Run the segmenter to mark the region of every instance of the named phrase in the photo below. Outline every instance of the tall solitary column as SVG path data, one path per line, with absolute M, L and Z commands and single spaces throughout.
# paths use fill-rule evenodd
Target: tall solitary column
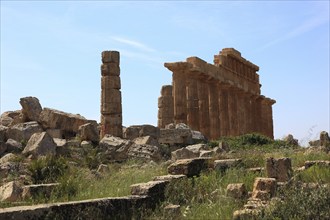
M 118 51 L 103 51 L 102 54 L 101 76 L 101 128 L 100 137 L 103 138 L 105 134 L 110 134 L 114 136 L 121 137 L 123 136 L 122 127 L 122 109 L 121 96 L 120 67 L 119 68 L 120 61 L 120 55 Z
M 236 89 L 234 88 L 230 88 L 228 94 L 228 114 L 229 122 L 229 136 L 237 136 L 238 134 L 238 123 L 237 119 L 238 114 L 237 109 L 237 98 Z

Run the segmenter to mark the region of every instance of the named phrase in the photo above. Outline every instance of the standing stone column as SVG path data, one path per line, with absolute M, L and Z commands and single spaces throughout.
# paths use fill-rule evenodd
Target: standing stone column
M 174 120 L 176 124 L 180 123 L 184 123 L 187 124 L 187 102 L 186 97 L 187 99 L 186 92 L 186 78 L 184 70 L 176 70 L 174 71 L 173 72 L 173 88 L 174 108 Z
M 200 132 L 205 136 L 208 138 L 210 137 L 210 127 L 209 108 L 208 90 L 208 86 L 206 82 L 201 79 L 198 83 L 197 85 L 198 89 L 198 93 L 199 113 L 199 118 Z
M 244 91 L 238 89 L 236 93 L 237 97 L 237 129 L 238 135 L 240 135 L 244 134 L 245 130 L 245 126 L 246 122 L 245 117 L 246 112 L 244 102 L 245 95 L 244 97 Z
M 210 127 L 210 138 L 212 139 L 216 139 L 220 137 L 220 128 L 219 109 L 219 104 L 218 99 L 219 101 L 218 93 L 218 89 L 216 83 L 217 82 L 209 82 L 208 88 L 209 98 L 209 107 Z
M 255 122 L 255 132 L 261 134 L 262 134 L 262 109 L 261 102 L 262 98 L 261 96 L 257 96 L 255 99 L 255 104 L 254 108 L 255 112 L 254 116 Z
M 264 136 L 269 136 L 268 121 L 268 102 L 264 97 L 261 101 L 261 121 L 262 119 L 261 124 L 261 134 L 266 135 Z
M 220 126 L 220 132 L 221 136 L 229 136 L 229 121 L 228 102 L 228 86 L 224 85 L 225 84 L 220 84 L 219 87 L 219 108 Z
M 165 126 L 174 122 L 174 108 L 173 104 L 172 87 L 171 85 L 166 85 L 161 87 L 161 95 L 158 99 L 158 109 L 159 107 L 158 114 L 158 127 L 160 128 L 164 128 Z
M 237 115 L 238 117 L 237 110 L 237 98 L 236 89 L 234 88 L 230 88 L 228 94 L 228 101 L 229 125 L 229 135 L 232 136 L 237 136 L 238 134 L 238 130 Z
M 190 75 L 190 76 L 187 77 L 187 123 L 191 129 L 199 131 L 199 121 L 198 102 L 198 95 L 197 84 L 197 80 Z
M 103 51 L 102 55 L 101 76 L 102 74 L 101 83 L 101 131 L 100 136 L 102 140 L 105 134 L 110 134 L 119 137 L 123 137 L 122 128 L 122 109 L 121 96 L 120 67 L 119 68 L 120 61 L 120 56 L 119 52 L 115 51 Z
M 246 118 L 245 134 L 252 133 L 253 133 L 253 116 L 251 100 L 252 95 L 250 94 L 246 94 L 244 101 L 245 109 L 246 109 L 245 120 Z

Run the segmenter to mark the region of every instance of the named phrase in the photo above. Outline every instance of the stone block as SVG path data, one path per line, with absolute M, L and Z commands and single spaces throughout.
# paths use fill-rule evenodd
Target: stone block
M 255 199 L 267 200 L 271 198 L 275 195 L 277 183 L 275 178 L 256 178 L 253 187 L 252 198 Z
M 267 177 L 272 178 L 276 178 L 278 182 L 283 182 L 287 181 L 291 178 L 293 173 L 291 165 L 291 159 L 289 158 L 281 158 L 277 159 L 273 158 L 267 158 L 266 161 L 266 167 Z
M 158 146 L 159 144 L 156 138 L 149 136 L 145 136 L 141 137 L 138 137 L 133 140 L 134 143 L 138 145 L 149 145 Z
M 14 202 L 21 198 L 21 195 L 22 189 L 19 183 L 15 181 L 13 181 L 5 184 L 0 187 L 0 201 L 3 202 Z
M 102 64 L 101 67 L 101 75 L 104 76 L 119 76 L 120 74 L 120 68 L 118 64 L 116 63 L 105 63 L 107 64 Z
M 120 62 L 120 53 L 117 51 L 103 51 L 101 55 L 102 57 L 102 62 L 105 63 L 115 63 L 119 64 Z
M 48 108 L 44 108 L 40 115 L 39 120 L 42 125 L 44 129 L 59 129 L 66 133 L 76 134 L 78 132 L 79 126 L 91 122 L 91 121 L 78 114 L 74 114 L 68 113 L 53 109 Z
M 147 160 L 159 161 L 162 159 L 162 155 L 160 150 L 158 146 L 146 145 L 142 145 L 132 144 L 129 148 L 127 154 L 129 158 L 137 158 Z
M 187 178 L 187 176 L 185 175 L 172 175 L 168 174 L 170 175 L 157 176 L 153 178 L 153 181 L 167 181 L 169 182 L 181 179 Z
M 47 129 L 46 131 L 52 138 L 56 138 L 60 139 L 63 138 L 63 133 L 61 129 Z
M 104 105 L 106 103 L 110 104 L 113 103 L 121 103 L 121 91 L 117 89 L 109 88 L 105 89 L 104 88 L 101 92 L 101 105 Z
M 330 161 L 328 160 L 317 160 L 313 161 L 306 161 L 304 167 L 305 165 L 305 169 L 307 169 L 315 165 L 325 167 L 329 167 L 330 169 Z
M 176 205 L 170 204 L 165 207 L 164 208 L 164 215 L 166 218 L 167 219 L 179 219 L 179 218 L 181 215 L 180 205 Z
M 20 103 L 22 107 L 22 112 L 24 115 L 27 121 L 37 121 L 39 120 L 39 116 L 42 110 L 42 108 L 38 99 L 39 98 L 33 97 L 25 97 L 20 99 Z
M 158 108 L 167 108 L 170 109 L 168 110 L 173 109 L 173 98 L 171 97 L 159 97 L 158 100 Z
M 241 159 L 224 159 L 222 160 L 215 160 L 214 163 L 214 169 L 218 171 L 224 172 L 227 169 L 235 167 L 239 165 L 242 161 Z
M 92 141 L 90 142 L 98 143 L 99 141 L 99 133 L 98 128 L 96 123 L 89 123 L 82 125 L 79 127 L 78 134 L 81 139 L 81 140 L 86 141 Z
M 9 128 L 7 132 L 7 138 L 9 139 L 13 139 L 19 142 L 25 142 L 29 140 L 31 136 L 35 133 L 42 132 L 43 130 L 41 126 L 35 121 L 31 121 L 33 122 L 29 122 L 21 123 L 17 124 Z
M 110 76 L 105 76 L 101 77 L 101 89 L 104 90 L 112 88 L 113 89 L 121 89 L 121 84 L 120 77 L 116 75 L 108 75 Z
M 190 159 L 199 157 L 199 152 L 195 153 L 192 151 L 184 147 L 182 148 L 181 148 L 177 150 L 171 152 L 171 160 L 174 161 L 184 159 Z
M 247 197 L 248 193 L 244 183 L 231 183 L 233 184 L 228 184 L 226 190 L 226 195 L 230 197 L 232 197 L 236 199 L 243 199 Z
M 209 165 L 209 159 L 207 158 L 196 158 L 192 159 L 188 159 L 178 160 L 170 165 L 168 168 L 168 173 L 174 175 L 178 175 L 180 174 L 185 175 L 188 177 L 197 176 L 199 175 L 201 171 L 208 169 Z
M 36 133 L 32 135 L 22 153 L 25 155 L 31 155 L 35 158 L 39 157 L 40 156 L 51 155 L 55 155 L 56 151 L 56 146 L 57 146 L 53 140 L 46 132 L 42 132 L 40 133 Z
M 260 210 L 256 209 L 241 209 L 243 210 L 238 210 L 234 211 L 232 220 L 255 220 L 259 219 Z
M 146 183 L 140 183 L 131 185 L 131 194 L 134 195 L 143 195 L 153 197 L 159 198 L 155 200 L 163 200 L 165 195 L 165 189 L 167 185 L 170 182 L 166 181 L 150 181 Z
M 22 151 L 23 149 L 23 147 L 21 143 L 17 141 L 12 139 L 8 139 L 6 143 L 5 142 L 6 147 L 6 151 L 9 152 L 13 152 L 17 153 Z
M 161 92 L 161 96 L 166 97 L 172 97 L 172 92 L 173 86 L 171 85 L 164 85 L 163 87 L 162 85 Z
M 160 144 L 179 145 L 186 145 L 193 144 L 192 134 L 190 129 L 160 129 L 160 135 L 159 140 L 158 140 Z

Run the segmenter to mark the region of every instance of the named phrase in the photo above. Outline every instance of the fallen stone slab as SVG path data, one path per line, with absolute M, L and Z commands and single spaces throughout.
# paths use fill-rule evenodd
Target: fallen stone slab
M 252 198 L 255 199 L 265 200 L 269 200 L 271 198 L 275 195 L 277 183 L 275 178 L 256 178 L 253 187 Z
M 97 199 L 78 201 L 66 202 L 50 204 L 45 204 L 30 206 L 25 206 L 6 208 L 0 208 L 0 219 L 13 220 L 21 220 L 32 219 L 36 220 L 47 219 L 140 219 L 139 214 L 139 210 L 142 208 L 155 208 L 155 204 L 151 202 L 150 198 L 147 196 L 130 196 L 126 197 L 113 197 Z
M 242 161 L 242 159 L 224 159 L 220 160 L 215 160 L 214 163 L 214 168 L 216 171 L 220 171 L 223 172 L 228 169 L 231 168 L 238 166 Z
M 32 155 L 35 159 L 39 156 L 51 155 L 55 155 L 57 146 L 54 141 L 49 134 L 45 132 L 40 132 L 42 133 L 37 133 L 33 134 L 27 144 L 22 153 L 25 155 Z
M 150 181 L 146 183 L 140 183 L 131 185 L 131 194 L 134 195 L 144 196 L 148 196 L 155 202 L 163 201 L 165 198 L 165 191 L 166 187 L 169 182 L 167 181 Z
M 44 131 L 43 130 L 42 128 L 36 121 L 32 121 L 30 122 L 20 123 L 13 126 L 8 129 L 7 134 L 7 138 L 9 139 L 13 139 L 19 142 L 24 142 L 28 141 L 33 134 Z
M 187 178 L 187 176 L 185 175 L 172 175 L 168 174 L 170 175 L 157 176 L 153 178 L 153 181 L 166 181 L 170 182 L 174 180 L 177 180 Z
M 21 195 L 22 189 L 19 183 L 15 181 L 13 181 L 5 184 L 0 187 L 0 201 L 3 202 L 14 202 L 20 199 Z M 1 216 L 0 215 L 0 219 L 7 219 L 5 218 L 1 218 Z
M 244 183 L 231 183 L 233 184 L 228 184 L 226 190 L 226 195 L 235 199 L 242 199 L 247 197 L 248 193 Z
M 175 175 L 182 174 L 187 176 L 188 177 L 198 176 L 201 172 L 202 171 L 208 169 L 209 167 L 210 158 L 194 158 L 192 159 L 188 159 L 178 160 L 170 165 L 168 168 L 168 173 L 171 174 Z
M 306 161 L 305 164 L 305 169 L 307 169 L 315 165 L 325 167 L 330 167 L 330 161 L 328 160 L 317 160 L 313 161 Z
M 26 185 L 22 187 L 22 198 L 24 199 L 41 195 L 46 196 L 44 197 L 49 198 L 51 195 L 52 190 L 56 187 L 59 186 L 59 183 L 51 183 L 49 184 L 42 184 Z

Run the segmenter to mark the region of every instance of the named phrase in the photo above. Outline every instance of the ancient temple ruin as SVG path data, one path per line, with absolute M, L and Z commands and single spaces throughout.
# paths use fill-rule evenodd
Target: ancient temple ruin
M 259 67 L 245 59 L 241 56 L 240 52 L 232 48 L 224 48 L 219 54 L 214 56 L 214 64 L 210 64 L 197 57 L 188 57 L 185 62 L 164 63 L 164 66 L 173 72 L 172 77 L 172 85 L 167 85 L 162 87 L 160 96 L 158 102 L 158 127 L 163 128 L 168 124 L 173 123 L 184 123 L 190 126 L 194 130 L 201 131 L 207 138 L 214 139 L 224 136 L 235 136 L 250 133 L 259 133 L 267 136 L 273 139 L 273 125 L 272 106 L 276 101 L 261 95 L 260 89 L 259 76 L 256 72 L 259 71 Z
M 103 51 L 102 54 L 101 76 L 101 127 L 100 136 L 102 139 L 105 134 L 110 134 L 119 137 L 123 137 L 122 124 L 122 102 L 121 96 L 120 65 L 120 56 L 119 52 L 115 51 Z

